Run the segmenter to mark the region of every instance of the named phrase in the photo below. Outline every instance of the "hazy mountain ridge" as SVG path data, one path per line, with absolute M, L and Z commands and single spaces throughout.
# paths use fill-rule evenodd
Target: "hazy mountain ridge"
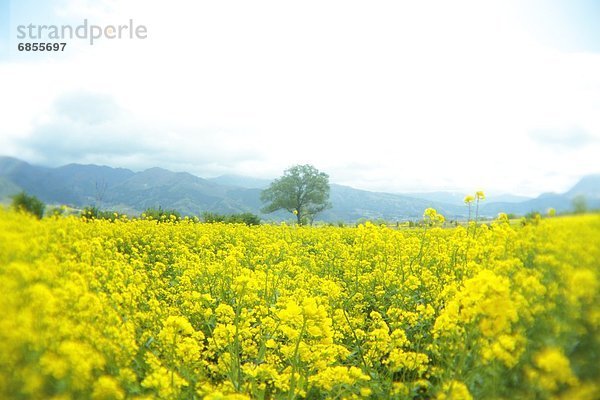
M 464 206 L 464 201 L 465 193 L 457 192 L 436 191 L 432 192 L 414 192 L 406 193 L 407 196 L 424 199 L 456 205 Z M 529 197 L 516 195 L 503 193 L 504 194 L 486 194 L 486 202 L 491 203 L 501 202 L 504 203 L 514 203 L 523 202 L 532 199 Z
M 174 208 L 187 215 L 198 215 L 205 211 L 224 213 L 253 212 L 267 219 L 281 220 L 290 217 L 281 212 L 267 215 L 261 214 L 260 191 L 269 184 L 270 180 L 236 175 L 227 175 L 215 178 L 205 179 L 186 172 L 174 172 L 160 168 L 151 168 L 140 172 L 104 166 L 71 164 L 55 168 L 36 166 L 11 157 L 0 157 L 0 198 L 6 202 L 9 196 L 22 190 L 35 195 L 45 202 L 52 204 L 65 204 L 80 208 L 91 204 L 107 209 L 138 213 L 150 207 Z M 318 219 L 326 221 L 355 221 L 362 218 L 392 220 L 403 220 L 420 218 L 427 207 L 435 208 L 449 219 L 466 218 L 469 209 L 462 202 L 463 194 L 449 192 L 413 193 L 408 195 L 367 191 L 331 183 L 330 200 L 333 207 L 320 214 Z M 494 217 L 499 211 L 522 215 L 531 211 L 545 211 L 551 207 L 561 211 L 571 210 L 573 197 L 584 194 L 590 207 L 600 207 L 600 175 L 590 175 L 583 178 L 565 194 L 545 194 L 533 199 L 521 199 L 510 194 L 496 197 L 507 201 L 490 202 L 484 201 L 480 206 L 481 216 Z
M 594 174 L 585 176 L 565 194 L 568 198 L 573 198 L 577 196 L 582 195 L 589 199 L 589 200 L 600 199 L 600 174 Z
M 272 180 L 268 179 L 243 176 L 239 175 L 227 174 L 228 175 L 223 175 L 213 178 L 209 178 L 210 181 L 223 185 L 234 186 L 251 189 L 264 189 L 268 187 Z

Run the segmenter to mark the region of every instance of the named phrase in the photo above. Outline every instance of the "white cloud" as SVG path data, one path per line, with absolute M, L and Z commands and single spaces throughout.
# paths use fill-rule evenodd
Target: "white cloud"
M 230 2 L 86 1 L 63 1 L 57 20 L 79 21 L 85 18 L 98 24 L 117 24 L 132 19 L 149 27 L 147 40 L 104 41 L 93 46 L 79 43 L 66 53 L 28 60 L 22 55 L 9 63 L 0 64 L 0 106 L 8 115 L 0 122 L 1 144 L 9 153 L 23 150 L 34 135 L 51 135 L 40 127 L 52 126 L 55 140 L 60 136 L 55 104 L 67 93 L 83 92 L 112 98 L 123 114 L 104 138 L 116 147 L 130 146 L 136 157 L 105 159 L 123 166 L 158 166 L 186 169 L 199 174 L 227 172 L 274 177 L 291 164 L 309 162 L 330 173 L 332 180 L 364 188 L 383 190 L 472 189 L 476 187 L 529 194 L 566 188 L 579 175 L 596 171 L 597 140 L 578 147 L 541 146 L 532 139 L 532 132 L 576 126 L 592 138 L 600 138 L 600 122 L 596 115 L 600 105 L 600 54 L 574 53 L 547 47 L 530 35 L 517 17 L 518 3 L 496 2 L 316 2 Z M 101 159 L 103 154 L 90 155 L 91 149 L 81 149 L 71 161 Z M 160 143 L 157 149 L 134 146 L 147 143 Z M 91 133 L 70 127 L 72 136 Z

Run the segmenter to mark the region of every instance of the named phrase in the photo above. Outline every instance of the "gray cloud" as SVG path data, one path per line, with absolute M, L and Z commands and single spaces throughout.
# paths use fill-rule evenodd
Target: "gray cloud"
M 175 170 L 183 170 L 210 175 L 234 171 L 247 164 L 264 159 L 262 152 L 249 136 L 218 128 L 194 128 L 190 127 L 154 124 L 136 119 L 118 105 L 112 97 L 90 92 L 78 92 L 68 94 L 57 99 L 54 105 L 54 113 L 50 118 L 35 126 L 28 136 L 16 139 L 18 154 L 28 155 L 29 161 L 52 166 L 74 163 L 94 163 L 131 168 L 137 170 L 158 166 Z
M 82 91 L 83 92 L 68 93 L 57 99 L 54 106 L 58 115 L 69 119 L 74 122 L 78 122 L 92 125 L 109 122 L 118 118 L 121 116 L 121 109 L 111 96 L 102 94 Z
M 574 126 L 576 127 L 565 128 L 543 129 L 537 129 L 530 132 L 529 137 L 536 142 L 542 145 L 552 147 L 570 148 L 571 149 L 578 148 L 595 143 L 599 139 L 580 127 Z

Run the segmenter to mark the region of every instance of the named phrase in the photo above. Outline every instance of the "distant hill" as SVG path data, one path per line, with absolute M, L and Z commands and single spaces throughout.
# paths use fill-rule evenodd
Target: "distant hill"
M 545 213 L 549 208 L 553 208 L 560 212 L 570 211 L 572 208 L 572 200 L 564 195 L 558 194 L 544 194 L 539 197 L 522 202 L 515 203 L 501 202 L 482 204 L 480 209 L 483 215 L 496 215 L 501 212 L 510 213 L 518 215 L 523 215 L 535 211 Z
M 23 161 L 7 157 L 0 157 L 0 177 L 7 179 L 14 184 L 50 203 L 61 203 L 77 205 L 84 204 L 90 204 L 103 195 L 103 187 L 112 187 L 124 181 L 136 173 L 126 169 L 92 165 L 71 164 L 56 168 L 50 168 L 31 165 Z
M 322 218 L 329 221 L 355 221 L 362 218 L 373 219 L 382 219 L 390 221 L 420 218 L 426 208 L 433 207 L 443 214 L 451 218 L 466 217 L 467 207 L 422 199 L 396 194 L 365 191 L 341 185 L 331 184 L 330 201 L 334 207 L 322 213 Z
M 177 173 L 158 168 L 152 168 L 135 174 L 112 188 L 106 198 L 107 203 L 115 205 L 123 204 L 131 206 L 138 210 L 143 210 L 150 207 L 174 208 L 184 213 L 197 215 L 205 211 L 210 211 L 222 213 L 255 212 L 260 205 L 258 201 L 259 189 L 246 189 L 222 185 L 213 182 L 184 172 Z
M 151 168 L 140 172 L 104 166 L 71 164 L 56 168 L 36 166 L 15 158 L 0 156 L 0 201 L 8 202 L 10 196 L 22 190 L 35 195 L 48 204 L 65 204 L 79 209 L 87 205 L 96 205 L 104 209 L 138 213 L 150 207 L 175 208 L 185 215 L 198 215 L 206 211 L 222 213 L 252 212 L 260 215 L 267 220 L 283 220 L 292 218 L 283 212 L 266 215 L 261 214 L 260 191 L 269 185 L 271 180 L 233 175 L 204 179 L 185 172 L 174 172 L 159 168 Z M 353 222 L 363 218 L 396 221 L 420 218 L 426 208 L 433 207 L 450 219 L 465 219 L 468 211 L 463 202 L 464 194 L 447 192 L 415 193 L 408 195 L 366 191 L 332 183 L 330 199 L 333 207 L 319 215 L 319 220 L 334 222 Z M 499 211 L 522 215 L 531 211 L 546 211 L 550 206 L 560 211 L 571 210 L 573 198 L 579 195 L 585 196 L 590 207 L 600 208 L 600 175 L 591 175 L 584 178 L 565 194 L 546 194 L 534 199 L 526 199 L 510 195 L 496 196 L 497 201 L 492 197 L 480 205 L 480 214 L 485 217 L 495 217 Z
M 433 192 L 423 192 L 407 193 L 406 195 L 411 197 L 425 199 L 433 201 L 446 203 L 455 205 L 464 206 L 464 200 L 466 193 L 437 191 Z M 509 194 L 487 195 L 486 193 L 486 203 L 493 203 L 497 202 L 508 203 L 516 203 L 526 201 L 532 199 L 528 197 Z
M 265 179 L 249 177 L 238 175 L 223 175 L 213 178 L 209 178 L 210 181 L 220 184 L 224 185 L 235 186 L 243 188 L 256 189 L 263 189 L 267 188 L 272 181 L 271 179 Z
M 0 177 L 0 202 L 7 202 L 10 200 L 10 196 L 21 191 L 22 189 L 11 181 L 5 177 Z
M 591 200 L 600 199 L 600 174 L 593 175 L 589 175 L 584 177 L 574 186 L 567 192 L 564 194 L 568 197 L 571 198 L 581 195 Z

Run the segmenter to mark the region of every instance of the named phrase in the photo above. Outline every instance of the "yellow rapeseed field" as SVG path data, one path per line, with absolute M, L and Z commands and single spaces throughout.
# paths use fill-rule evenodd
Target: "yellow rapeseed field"
M 599 399 L 600 395 L 600 215 L 590 215 L 534 220 L 525 225 L 510 224 L 504 215 L 489 225 L 442 228 L 443 219 L 433 210 L 427 210 L 428 227 L 398 230 L 367 224 L 355 228 L 233 225 L 118 219 L 114 222 L 68 217 L 38 219 L 0 209 L 0 398 L 5 399 L 246 399 L 340 398 L 455 399 Z

